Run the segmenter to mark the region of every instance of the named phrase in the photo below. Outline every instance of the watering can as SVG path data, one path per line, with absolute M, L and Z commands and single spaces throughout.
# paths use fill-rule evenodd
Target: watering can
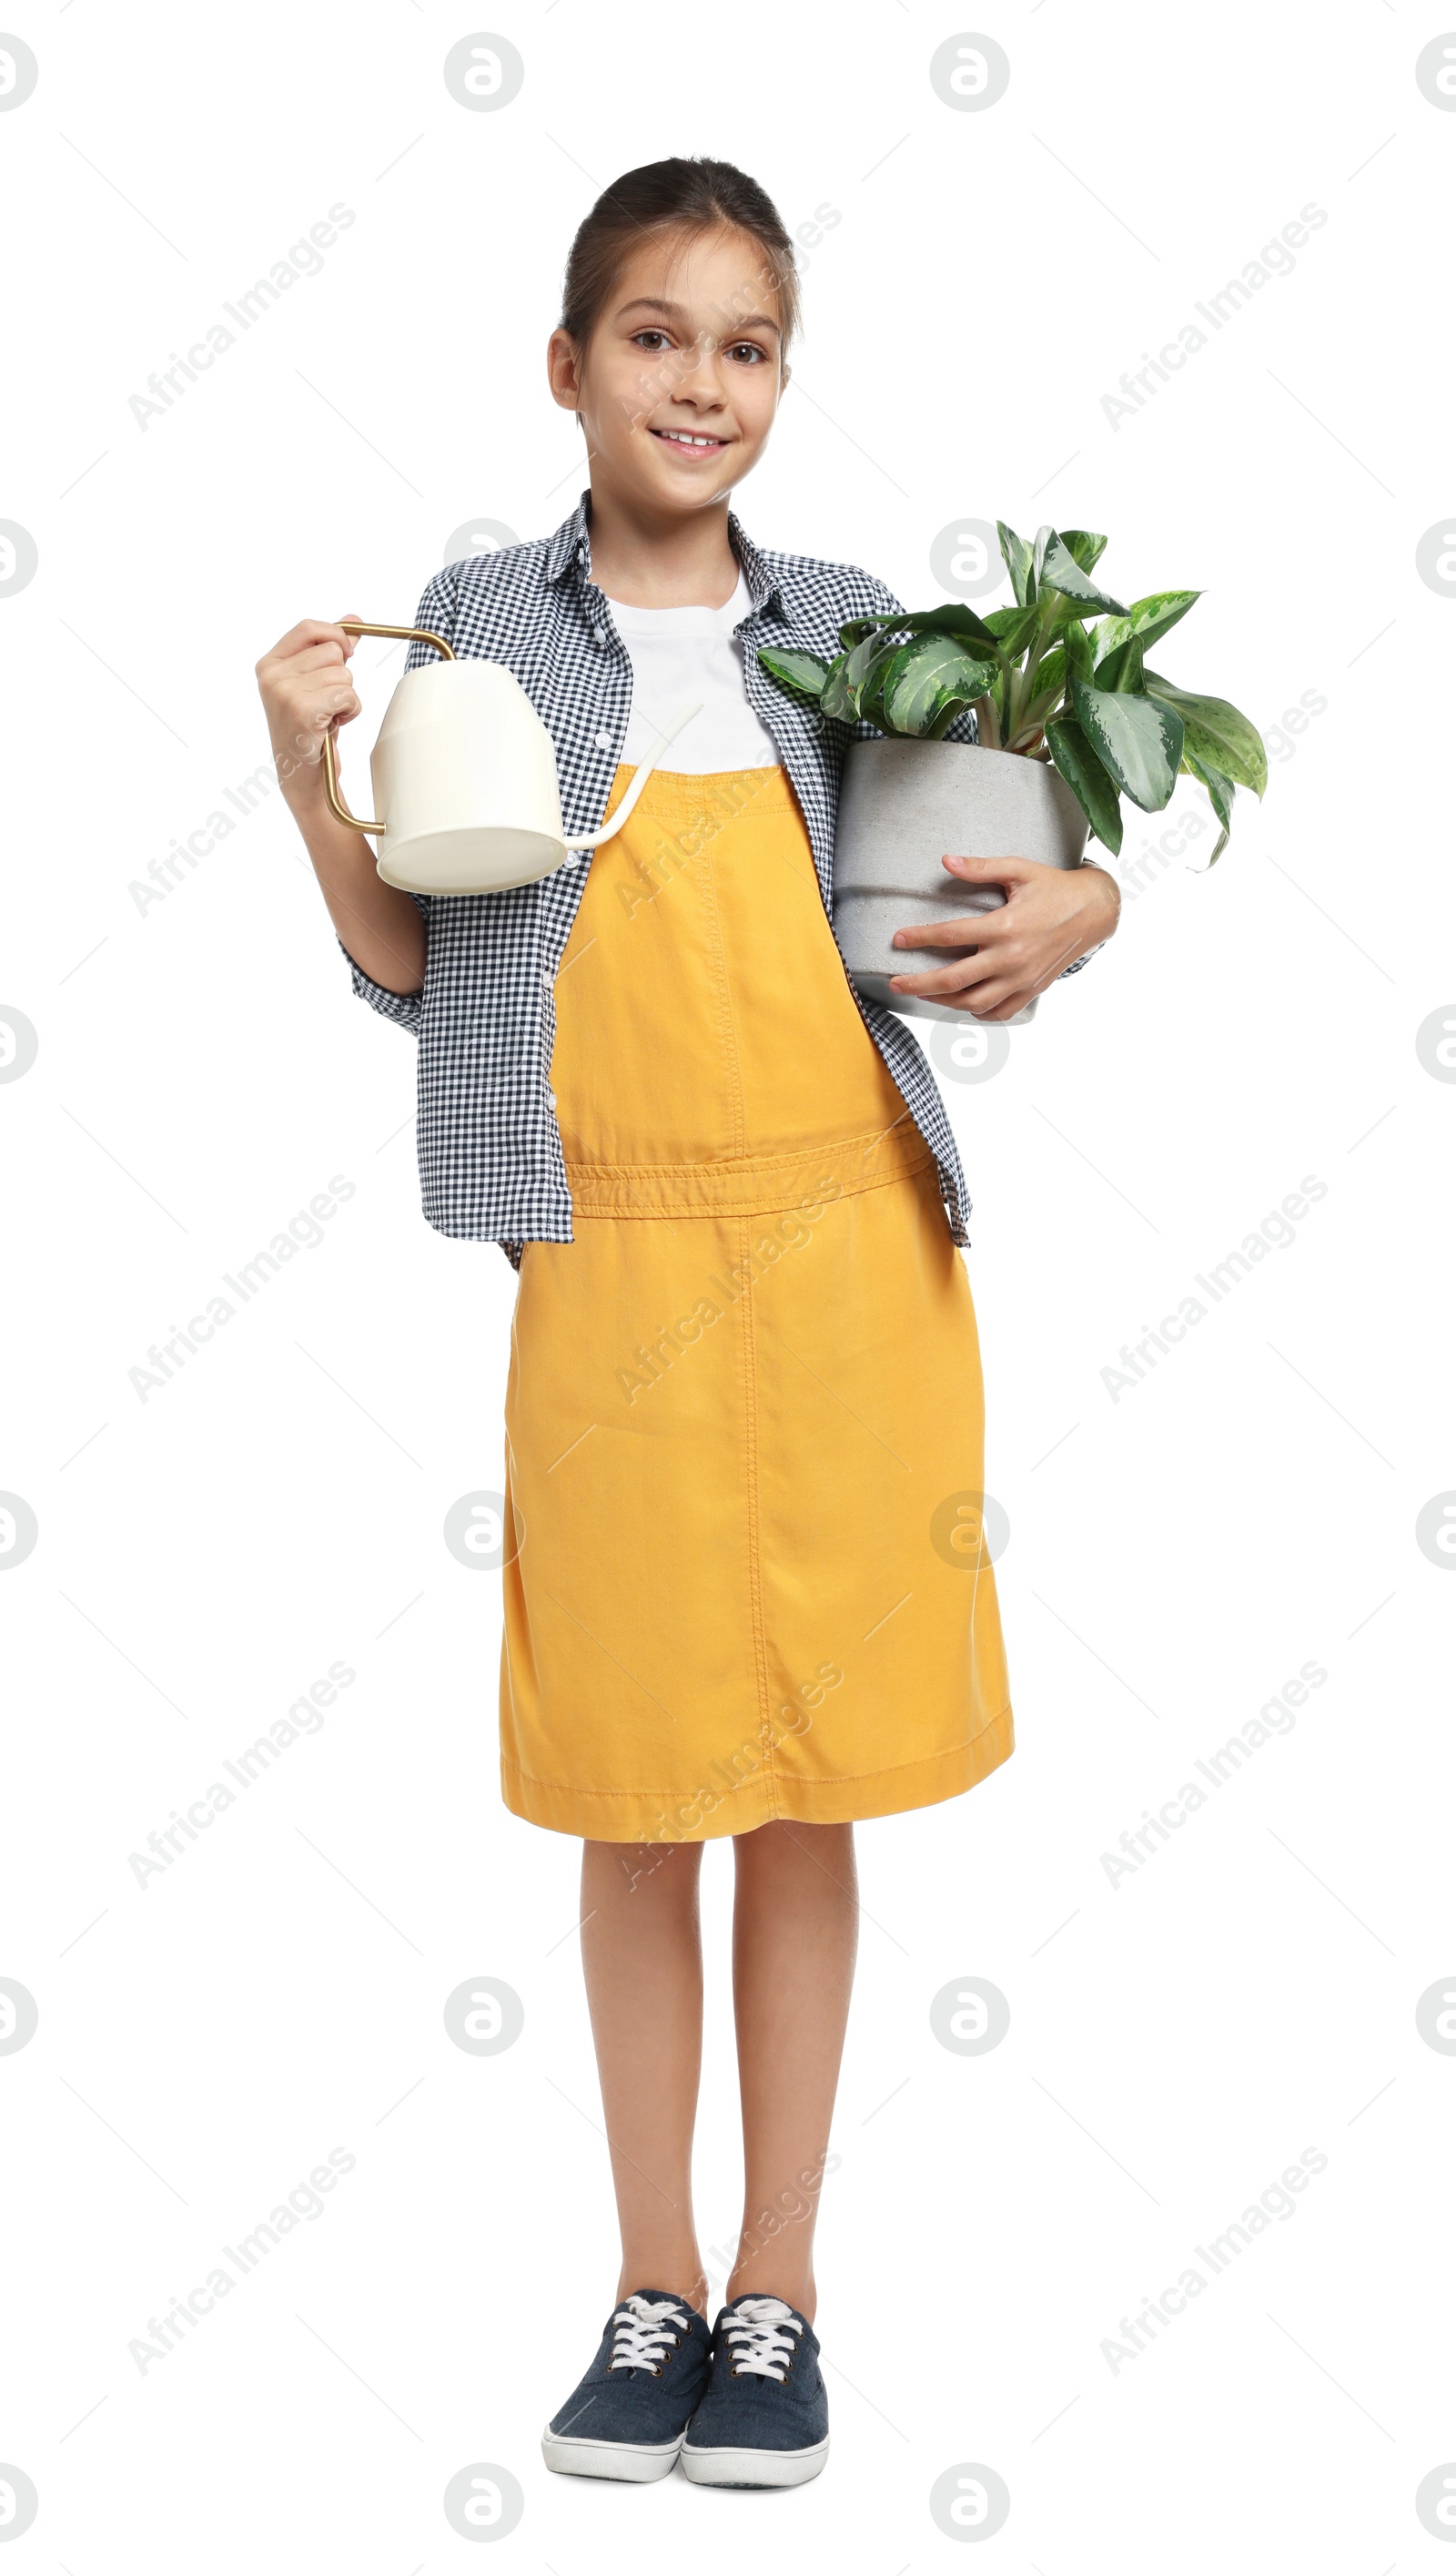
M 405 674 L 390 700 L 371 759 L 373 795 L 381 819 L 359 819 L 342 802 L 334 726 L 323 737 L 326 801 L 338 822 L 378 839 L 377 868 L 381 879 L 406 891 L 450 897 L 494 892 L 540 879 L 582 850 L 594 848 L 622 829 L 662 752 L 700 707 L 685 705 L 658 736 L 609 821 L 581 837 L 564 837 L 553 743 L 520 683 L 505 665 L 478 658 L 457 659 L 448 643 L 428 629 L 340 620 L 345 633 L 425 642 L 442 658 Z

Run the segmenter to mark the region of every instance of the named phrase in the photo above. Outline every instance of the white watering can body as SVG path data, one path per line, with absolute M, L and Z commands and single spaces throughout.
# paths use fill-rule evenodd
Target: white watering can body
M 538 880 L 584 849 L 595 848 L 624 825 L 661 753 L 699 707 L 681 708 L 639 765 L 626 796 L 604 827 L 569 841 L 564 835 L 552 738 L 508 667 L 481 659 L 457 660 L 444 640 L 428 630 L 341 621 L 346 632 L 420 640 L 435 646 L 442 659 L 404 674 L 387 709 L 371 759 L 376 820 L 364 820 L 347 811 L 340 792 L 334 729 L 325 734 L 323 749 L 327 802 L 338 821 L 378 839 L 377 868 L 381 879 L 404 890 L 448 898 L 494 892 Z

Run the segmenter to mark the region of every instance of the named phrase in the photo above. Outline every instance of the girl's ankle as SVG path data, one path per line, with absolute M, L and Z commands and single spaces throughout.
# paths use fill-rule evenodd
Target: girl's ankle
M 650 2288 L 661 2295 L 679 2298 L 706 2321 L 707 2315 L 708 2289 L 705 2275 L 699 2267 L 696 2272 L 680 2263 L 665 2263 L 658 2257 L 655 2268 L 649 2255 L 647 2269 L 629 2272 L 625 2264 L 619 2277 L 618 2303 L 635 2292 Z M 682 2281 L 696 2279 L 696 2287 L 681 2287 Z
M 792 2306 L 812 2325 L 817 2305 L 817 2290 L 813 2279 L 799 2279 L 781 2268 L 757 2276 L 751 2267 L 730 2276 L 723 2293 L 723 2304 L 727 2305 L 743 2295 L 777 2297 Z

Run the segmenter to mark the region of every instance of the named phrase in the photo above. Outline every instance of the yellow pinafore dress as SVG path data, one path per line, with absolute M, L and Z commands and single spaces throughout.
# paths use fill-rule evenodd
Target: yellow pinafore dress
M 940 1200 L 935 1163 L 857 1010 L 825 913 L 805 824 L 782 767 L 700 776 L 655 772 L 626 827 L 596 851 L 555 986 L 557 1029 L 551 1075 L 573 1199 L 574 1242 L 525 1245 L 515 1306 L 506 1405 L 507 1529 L 500 1713 L 503 1798 L 512 1811 L 544 1827 L 610 1842 L 684 1842 L 749 1831 L 773 1819 L 836 1823 L 917 1807 L 964 1792 L 1010 1754 L 1014 1736 L 995 1587 L 982 1536 L 983 1397 L 973 1297 Z M 622 765 L 607 803 L 610 814 L 634 774 Z

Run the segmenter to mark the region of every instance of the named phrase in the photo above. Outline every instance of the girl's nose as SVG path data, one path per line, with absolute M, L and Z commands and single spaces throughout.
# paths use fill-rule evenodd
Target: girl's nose
M 716 405 L 721 404 L 722 396 L 720 376 L 721 354 L 716 342 L 699 341 L 690 349 L 680 353 L 674 391 L 679 394 L 690 392 L 699 400 L 711 400 Z

